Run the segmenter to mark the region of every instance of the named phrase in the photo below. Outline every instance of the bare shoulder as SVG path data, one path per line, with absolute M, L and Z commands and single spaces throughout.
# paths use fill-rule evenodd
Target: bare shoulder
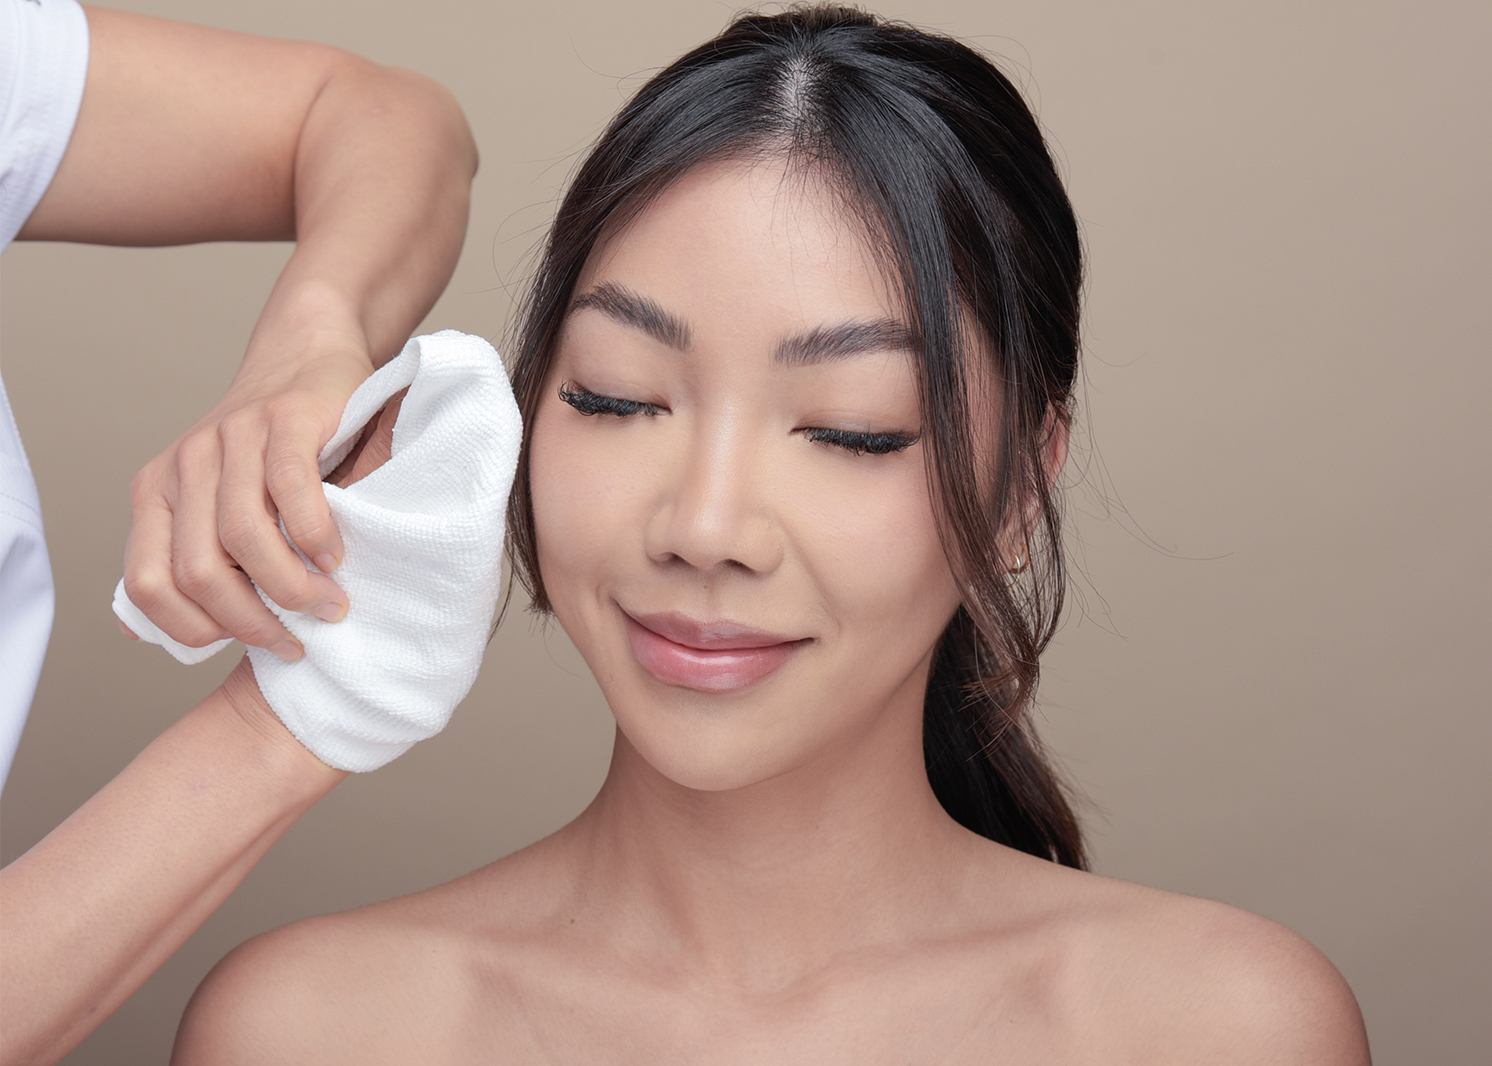
M 251 939 L 226 956 L 202 982 L 183 1015 L 172 1057 L 174 1066 L 231 1062 L 238 1066 L 292 1062 L 370 1066 L 381 1063 L 490 1061 L 490 1037 L 522 1016 L 520 997 L 493 958 L 527 960 L 554 909 L 552 879 L 528 876 L 543 862 L 534 858 L 535 846 L 456 880 L 419 893 L 353 911 L 303 920 Z
M 412 1016 L 433 1020 L 452 1007 L 438 992 L 450 989 L 458 959 L 398 906 L 384 906 L 309 919 L 254 937 L 221 960 L 197 989 L 179 1025 L 172 1064 L 223 1063 L 244 1064 L 315 1061 L 320 1063 L 414 1061 L 421 1034 L 405 1030 Z M 403 1009 L 389 1010 L 397 1002 Z
M 1365 1066 L 1369 1061 L 1365 1031 L 1357 1002 L 1345 980 L 1325 955 L 1299 935 L 1276 923 L 1225 904 L 1162 893 L 1130 931 L 1134 947 L 1149 943 L 1151 970 L 1147 998 L 1155 1016 L 1164 1016 L 1171 1047 L 1196 1049 L 1187 1060 L 1220 1063 L 1331 1066 Z
M 1240 1066 L 1366 1066 L 1370 1059 L 1360 1010 L 1347 983 L 1325 955 L 1300 936 L 1281 925 L 1232 906 L 1063 869 L 1055 942 L 1062 945 L 1068 1002 L 1078 1013 L 1074 1030 L 1085 1030 L 1112 1049 L 1117 1062 L 1236 1064 Z

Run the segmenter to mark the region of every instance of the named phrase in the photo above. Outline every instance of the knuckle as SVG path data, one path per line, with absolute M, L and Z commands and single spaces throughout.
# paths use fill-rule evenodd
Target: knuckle
M 178 627 L 177 631 L 171 634 L 178 642 L 191 647 L 202 647 L 222 638 L 225 634 L 225 629 L 206 623 L 198 623 L 194 622 Z
M 273 426 L 294 418 L 298 406 L 292 397 L 281 394 L 270 398 L 266 401 L 264 407 L 269 423 Z
M 297 573 L 280 576 L 273 582 L 274 588 L 265 587 L 265 590 L 275 602 L 282 607 L 292 611 L 301 612 L 311 606 L 314 599 L 306 571 L 301 570 Z
M 248 611 L 229 628 L 233 636 L 247 644 L 260 647 L 268 647 L 290 636 L 289 632 L 278 621 L 262 604 L 256 604 L 254 609 Z
M 171 575 L 162 569 L 154 566 L 139 566 L 127 568 L 124 578 L 125 590 L 130 600 L 148 615 L 160 606 L 167 591 L 172 585 Z
M 312 598 L 303 582 L 291 582 L 294 587 L 287 590 L 275 590 L 280 592 L 279 596 L 269 597 L 288 611 L 293 611 L 297 614 L 304 614 L 312 605 Z
M 220 451 L 217 440 L 210 434 L 191 432 L 182 438 L 177 448 L 177 469 L 180 474 L 188 475 L 203 468 L 217 464 Z
M 313 406 L 307 398 L 297 393 L 290 392 L 279 394 L 268 399 L 265 404 L 265 410 L 269 420 L 273 424 L 284 422 L 299 423 Z
M 221 545 L 234 558 L 242 562 L 244 557 L 255 551 L 263 522 L 250 509 L 231 505 L 220 514 L 218 535 Z
M 309 486 L 311 479 L 307 461 L 301 456 L 291 453 L 279 453 L 269 457 L 266 462 L 265 473 L 267 483 L 281 492 L 292 493 L 304 492 Z
M 212 587 L 214 580 L 222 571 L 221 563 L 197 552 L 179 554 L 173 561 L 172 574 L 176 587 L 194 600 L 200 601 Z
M 152 462 L 135 474 L 130 483 L 129 492 L 132 508 L 136 509 L 160 495 L 157 483 L 157 477 L 153 468 L 155 464 Z
M 260 414 L 251 408 L 243 408 L 229 413 L 222 418 L 218 425 L 218 435 L 225 444 L 235 443 L 247 439 L 262 438 L 264 430 L 264 420 Z
M 316 508 L 313 501 L 308 497 L 304 497 L 299 500 L 289 500 L 286 507 L 282 508 L 281 516 L 290 537 L 297 542 L 314 541 L 331 535 L 335 528 L 328 514 L 323 510 Z

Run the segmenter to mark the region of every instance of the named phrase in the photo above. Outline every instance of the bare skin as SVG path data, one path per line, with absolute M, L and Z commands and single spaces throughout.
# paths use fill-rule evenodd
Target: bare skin
M 477 156 L 467 124 L 450 93 L 418 74 L 385 68 L 336 48 L 264 38 L 89 7 L 89 66 L 78 119 L 59 169 L 19 238 L 151 246 L 212 240 L 296 240 L 247 345 L 242 365 L 226 396 L 139 474 L 132 488 L 134 523 L 126 556 L 126 585 L 134 602 L 173 637 L 198 647 L 228 634 L 295 660 L 303 650 L 252 590 L 250 576 L 280 604 L 330 620 L 346 615 L 348 598 L 331 577 L 307 569 L 279 531 L 281 518 L 297 546 L 331 573 L 344 551 L 322 492 L 316 459 L 354 389 L 398 349 L 441 294 L 461 250 Z M 0 873 L 0 1034 L 4 1063 L 54 1063 L 95 1028 L 221 903 L 287 826 L 345 776 L 320 763 L 286 732 L 264 703 L 245 664 L 52 833 Z
M 840 941 L 840 952 L 806 967 L 786 943 L 802 924 L 766 932 L 757 966 L 728 969 L 643 911 L 617 929 L 608 924 L 613 908 L 596 906 L 600 883 L 575 854 L 584 843 L 552 839 L 441 888 L 350 914 L 309 920 L 251 941 L 225 960 L 199 991 L 179 1032 L 174 1062 L 477 1063 L 617 1062 L 816 1063 L 1367 1063 L 1366 1041 L 1352 993 L 1326 959 L 1288 930 L 1233 908 L 1064 870 L 983 841 L 953 849 L 967 879 L 959 892 L 941 894 L 919 929 L 890 929 Z M 798 897 L 773 899 L 771 909 L 822 913 L 822 901 Z M 732 915 L 744 927 L 759 911 Z
M 809 359 L 803 339 L 900 318 L 895 299 L 858 233 L 821 191 L 767 163 L 696 169 L 596 252 L 584 272 L 535 421 L 530 459 L 541 570 L 555 613 L 597 676 L 619 725 L 609 776 L 589 809 L 551 838 L 458 880 L 399 901 L 289 926 L 241 946 L 205 980 L 184 1017 L 173 1059 L 177 1064 L 289 1062 L 1133 1063 L 1364 1064 L 1368 1057 L 1356 1004 L 1337 972 L 1310 945 L 1272 923 L 1233 909 L 1065 869 L 992 843 L 957 826 L 935 800 L 923 766 L 920 716 L 933 647 L 960 597 L 941 549 L 920 446 L 908 359 L 890 337 Z M 731 625 L 770 635 L 771 652 L 742 666 L 708 643 Z
M 19 238 L 124 245 L 161 245 L 223 240 L 296 240 L 296 247 L 263 309 L 229 393 L 138 474 L 132 487 L 133 524 L 124 565 L 131 600 L 168 634 L 193 647 L 230 635 L 294 660 L 301 646 L 260 600 L 249 578 L 285 608 L 336 621 L 347 613 L 347 597 L 331 577 L 344 551 L 320 486 L 317 458 L 355 387 L 397 352 L 450 280 L 464 236 L 476 150 L 461 110 L 444 88 L 412 72 L 385 68 L 333 47 L 260 37 L 88 7 L 90 46 L 87 80 L 75 130 L 54 179 Z M 280 531 L 281 519 L 293 542 L 326 573 L 308 571 Z
M 0 871 L 0 939 L 4 945 L 4 966 L 0 966 L 0 1046 L 6 1066 L 57 1062 L 100 1024 L 162 964 L 225 899 L 291 824 L 348 775 L 318 761 L 285 729 L 259 692 L 247 657 L 213 693 L 155 740 L 108 784 L 40 842 Z M 388 459 L 400 401 L 396 396 L 330 480 L 341 486 L 357 481 Z

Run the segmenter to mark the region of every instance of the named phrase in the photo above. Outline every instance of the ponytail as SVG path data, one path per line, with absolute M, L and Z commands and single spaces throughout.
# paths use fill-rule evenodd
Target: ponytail
M 987 679 L 980 677 L 981 640 L 969 614 L 961 607 L 941 638 L 930 676 L 924 712 L 923 745 L 927 771 L 934 793 L 948 814 L 969 830 L 1009 847 L 1071 867 L 1086 870 L 1087 858 L 1081 832 L 1064 787 L 1049 764 L 1040 741 L 1024 714 L 1012 719 L 1006 712 L 1011 700 L 999 700 L 986 690 Z

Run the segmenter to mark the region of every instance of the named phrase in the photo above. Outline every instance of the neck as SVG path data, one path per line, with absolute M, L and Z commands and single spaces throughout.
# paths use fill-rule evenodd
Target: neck
M 971 843 L 971 836 L 948 817 L 933 795 L 922 763 L 919 699 L 914 714 L 846 745 L 850 750 L 823 753 L 811 763 L 743 788 L 714 792 L 686 788 L 660 774 L 618 733 L 609 776 L 591 807 L 566 832 L 576 849 L 582 909 L 594 913 L 628 951 L 669 952 L 672 963 L 737 985 L 776 988 L 848 954 L 932 934 L 950 917 L 960 889 L 952 872 L 964 868 L 950 853 Z

